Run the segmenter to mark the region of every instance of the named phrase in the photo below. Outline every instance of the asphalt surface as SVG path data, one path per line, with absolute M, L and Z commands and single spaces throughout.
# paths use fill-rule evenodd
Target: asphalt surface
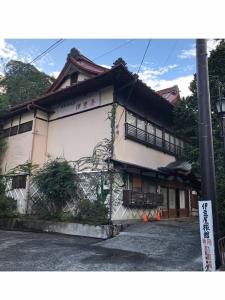
M 201 267 L 199 229 L 197 222 L 190 220 L 188 221 L 165 221 L 133 224 L 114 238 L 107 240 L 103 240 L 92 238 L 61 235 L 59 234 L 10 231 L 6 231 L 0 230 L 0 271 L 200 271 Z

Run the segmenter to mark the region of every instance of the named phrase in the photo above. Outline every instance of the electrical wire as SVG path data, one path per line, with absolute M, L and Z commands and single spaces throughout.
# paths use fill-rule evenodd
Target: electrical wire
M 64 39 L 60 39 L 53 44 L 40 54 L 36 57 L 30 62 L 29 63 L 31 64 L 35 62 L 50 52 L 60 45 L 62 43 L 66 40 Z
M 130 40 L 112 49 L 106 52 L 101 55 L 94 58 L 93 61 L 94 61 L 102 57 L 111 53 L 116 50 L 121 48 L 129 44 L 134 41 L 135 41 L 135 39 L 131 39 L 133 40 Z
M 144 61 L 146 55 L 149 47 L 151 43 L 152 39 L 149 39 L 148 43 L 146 48 L 141 62 L 138 69 L 137 74 L 139 74 L 141 68 Z
M 172 48 L 171 49 L 171 50 L 164 63 L 162 66 L 162 68 L 164 68 L 168 62 L 174 52 L 175 49 L 179 41 L 178 39 L 174 41 L 176 42 L 174 43 Z
M 148 50 L 151 44 L 152 39 L 149 39 L 147 46 L 144 53 L 140 64 L 137 72 L 137 76 L 139 73 L 145 58 Z M 128 102 L 133 90 L 135 84 L 137 80 L 137 77 L 133 82 L 132 84 L 128 95 L 126 103 L 127 102 Z M 117 123 L 116 127 L 117 126 L 118 126 L 125 111 L 125 108 L 122 112 L 118 122 Z

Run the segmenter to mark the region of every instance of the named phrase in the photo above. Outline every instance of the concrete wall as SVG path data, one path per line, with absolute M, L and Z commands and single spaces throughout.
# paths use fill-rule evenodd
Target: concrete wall
M 116 112 L 116 134 L 114 148 L 114 159 L 120 160 L 129 163 L 134 164 L 148 168 L 155 169 L 159 167 L 163 167 L 167 165 L 171 162 L 175 161 L 175 157 L 171 155 L 166 154 L 162 152 L 151 148 L 134 141 L 125 138 L 125 112 L 123 107 L 119 105 Z

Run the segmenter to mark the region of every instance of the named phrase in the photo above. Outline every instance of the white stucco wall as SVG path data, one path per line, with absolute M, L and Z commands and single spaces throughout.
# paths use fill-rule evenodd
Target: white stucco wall
M 33 131 L 34 130 L 19 134 L 6 138 L 6 148 L 5 152 L 2 157 L 1 169 L 3 174 L 7 173 L 9 170 L 17 166 L 17 165 L 25 163 L 26 161 L 31 159 L 31 154 L 33 135 Z M 4 125 L 4 128 L 9 128 L 12 122 L 12 126 L 20 125 L 19 124 L 19 116 L 16 116 L 10 120 L 6 121 Z M 28 113 L 24 113 L 21 117 L 21 121 L 20 122 L 23 123 L 33 120 L 33 113 L 31 112 L 26 112 Z
M 32 131 L 31 131 L 13 136 L 6 138 L 6 143 L 7 143 L 5 152 L 2 159 L 2 173 L 4 174 L 8 172 L 11 169 L 17 166 L 17 165 L 25 163 L 26 161 L 31 159 L 31 154 L 32 140 L 33 136 Z
M 101 141 L 105 138 L 110 138 L 111 132 L 110 122 L 107 118 L 108 113 L 111 109 L 111 105 L 102 107 L 92 110 L 84 112 L 50 122 L 49 123 L 48 131 L 47 154 L 53 158 L 59 157 L 63 157 L 69 160 L 76 160 L 82 157 L 92 155 L 93 150 L 97 143 Z
M 48 123 L 49 122 L 38 119 L 35 119 L 34 126 L 34 139 L 33 144 L 32 159 L 32 163 L 36 165 L 41 166 L 44 164 L 47 159 L 46 155 L 47 147 L 48 127 Z

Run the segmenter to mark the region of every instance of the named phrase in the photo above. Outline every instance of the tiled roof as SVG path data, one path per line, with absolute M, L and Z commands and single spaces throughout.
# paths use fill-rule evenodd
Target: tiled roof
M 158 94 L 164 98 L 169 102 L 174 105 L 180 100 L 180 96 L 179 89 L 177 85 L 175 85 L 175 86 L 167 88 L 162 90 L 156 91 Z

